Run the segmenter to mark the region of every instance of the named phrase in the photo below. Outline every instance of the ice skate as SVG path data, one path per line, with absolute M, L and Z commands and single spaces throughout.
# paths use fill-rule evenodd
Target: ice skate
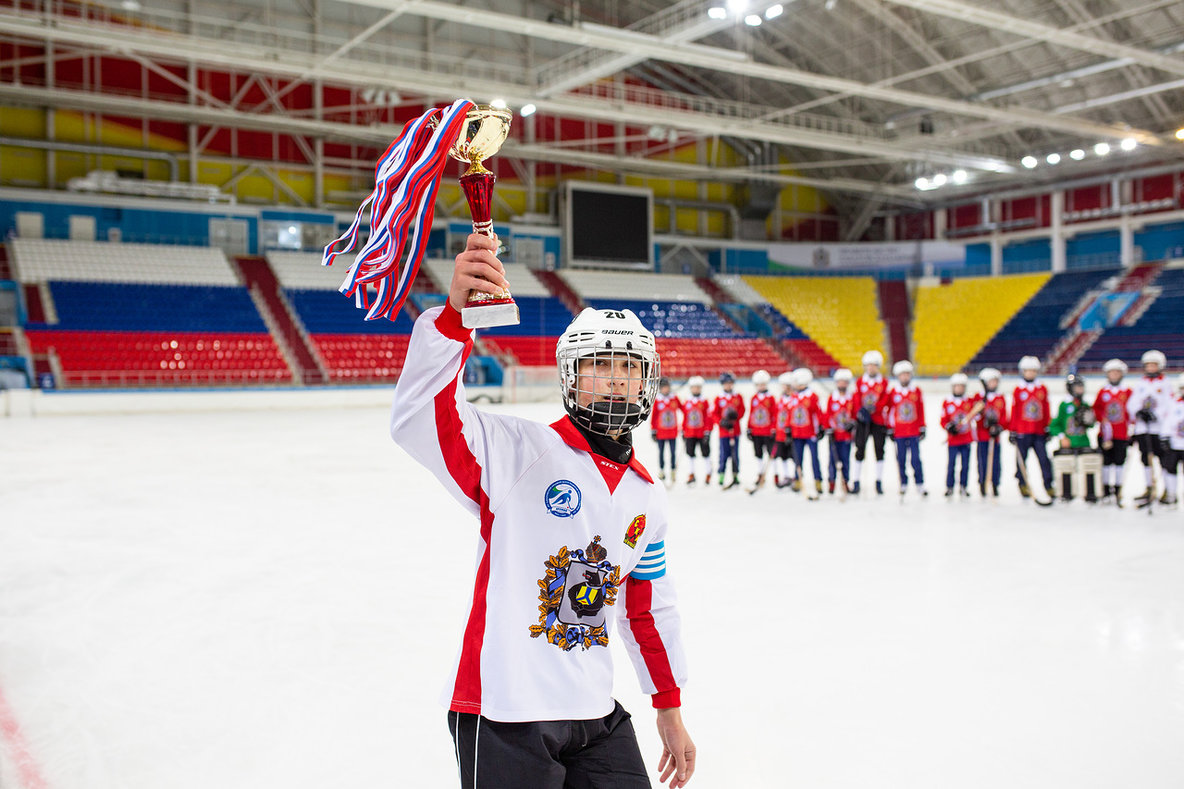
M 960 490 L 960 494 L 962 498 L 969 498 L 970 494 L 967 487 L 962 487 Z
M 992 485 L 992 495 L 994 498 L 998 498 L 1000 494 L 999 493 L 999 487 L 996 485 Z
M 946 498 L 952 498 L 954 495 L 955 489 L 951 487 L 946 489 L 945 494 L 944 494 Z
M 696 484 L 696 478 L 694 474 L 690 474 L 685 484 L 689 487 L 694 487 Z
M 822 494 L 823 490 L 823 484 L 821 480 L 815 480 L 815 492 L 820 495 Z M 833 491 L 833 484 L 832 486 L 832 493 Z
M 750 495 L 754 494 L 758 490 L 762 487 L 765 481 L 765 474 L 760 474 L 756 479 L 752 487 L 746 489 L 746 492 Z
M 875 487 L 877 495 L 883 495 L 884 491 L 882 481 L 876 480 Z
M 733 475 L 731 482 L 723 485 L 721 477 L 721 490 L 730 490 L 731 488 L 739 486 L 740 482 L 737 475 Z
M 860 481 L 857 480 L 851 483 L 850 491 L 852 494 L 857 495 L 860 493 L 861 485 Z
M 791 481 L 790 486 L 792 490 L 796 493 L 801 491 L 802 487 L 801 480 L 796 478 Z
M 1055 498 L 1055 488 L 1050 485 L 1046 485 L 1045 488 L 1046 495 L 1051 499 Z
M 1030 489 L 1026 483 L 1020 483 L 1019 488 L 1020 493 L 1022 498 L 1031 498 L 1031 493 Z
M 658 476 L 659 480 L 665 482 L 667 478 L 665 470 L 663 469 L 664 470 L 660 470 Z
M 832 479 L 828 484 L 828 492 L 831 496 L 835 493 L 836 487 L 836 482 Z

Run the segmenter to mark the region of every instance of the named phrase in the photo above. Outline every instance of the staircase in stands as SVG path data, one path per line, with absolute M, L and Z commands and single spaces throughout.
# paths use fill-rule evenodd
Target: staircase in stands
M 278 279 L 264 256 L 239 256 L 232 259 L 244 282 L 253 294 L 258 294 L 264 318 L 272 330 L 273 337 L 296 367 L 293 371 L 298 380 L 306 384 L 317 384 L 326 382 L 328 378 L 325 368 L 312 349 L 312 343 L 295 318 L 290 306 L 280 290 Z
M 881 317 L 885 324 L 889 345 L 890 358 L 894 361 L 912 358 L 909 340 L 909 325 L 911 316 L 907 283 L 903 280 L 881 280 L 878 284 L 878 292 Z
M 14 280 L 11 267 L 9 262 L 7 245 L 0 242 L 0 280 Z
M 1085 304 L 1079 303 L 1075 306 L 1066 328 L 1068 333 L 1053 349 L 1046 364 L 1046 371 L 1052 374 L 1064 374 L 1076 364 L 1104 333 L 1104 329 L 1082 330 L 1076 322 L 1099 295 L 1107 293 L 1141 293 L 1125 312 L 1116 325 L 1123 326 L 1133 326 L 1158 297 L 1159 292 L 1152 284 L 1163 269 L 1164 262 L 1138 264 L 1133 267 L 1108 291 L 1100 291 Z
M 559 299 L 573 315 L 577 315 L 584 309 L 585 305 L 583 301 L 569 285 L 556 272 L 538 269 L 532 269 L 534 276 L 540 281 L 550 294 Z

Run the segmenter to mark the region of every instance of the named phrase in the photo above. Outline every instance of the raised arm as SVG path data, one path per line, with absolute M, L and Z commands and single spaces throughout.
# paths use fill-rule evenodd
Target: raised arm
M 462 326 L 460 312 L 471 289 L 490 292 L 505 284 L 504 270 L 492 252 L 497 243 L 481 235 L 471 235 L 467 250 L 458 256 L 447 305 L 425 311 L 415 323 L 404 367 L 397 384 L 390 425 L 391 437 L 414 458 L 430 470 L 459 502 L 475 515 L 488 506 L 488 445 L 497 433 L 514 433 L 514 424 L 478 412 L 466 400 L 463 383 L 464 364 L 472 348 L 472 332 Z M 505 439 L 512 442 L 515 437 L 509 434 Z

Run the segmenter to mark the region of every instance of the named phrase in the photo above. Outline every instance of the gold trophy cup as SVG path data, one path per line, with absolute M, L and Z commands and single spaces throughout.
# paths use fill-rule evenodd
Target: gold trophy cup
M 468 202 L 473 222 L 473 232 L 495 239 L 491 214 L 492 194 L 496 176 L 482 165 L 482 161 L 495 154 L 507 138 L 512 118 L 511 111 L 486 105 L 479 105 L 467 113 L 464 126 L 449 151 L 450 156 L 469 165 L 459 180 Z M 470 292 L 466 305 L 462 310 L 462 324 L 469 329 L 514 325 L 520 322 L 518 307 L 506 289 L 492 294 L 474 290 Z

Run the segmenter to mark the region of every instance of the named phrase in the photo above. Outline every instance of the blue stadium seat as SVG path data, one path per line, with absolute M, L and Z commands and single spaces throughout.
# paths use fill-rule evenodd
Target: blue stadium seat
M 696 302 L 643 301 L 621 300 L 615 299 L 611 301 L 597 301 L 588 305 L 600 309 L 629 309 L 638 315 L 644 325 L 652 331 L 656 337 L 707 338 L 735 338 L 752 336 L 735 332 L 724 319 L 707 305 Z
M 1059 273 L 1051 277 L 1041 290 L 978 352 L 970 364 L 975 368 L 990 365 L 1011 371 L 1023 355 L 1033 355 L 1044 358 L 1066 332 L 1060 328 L 1061 317 L 1080 300 L 1083 295 L 1106 279 L 1121 273 L 1121 269 L 1109 268 L 1087 271 Z
M 506 326 L 482 329 L 481 336 L 545 337 L 556 337 L 562 334 L 573 318 L 572 314 L 560 300 L 554 297 L 524 296 L 514 296 L 520 315 L 520 324 L 513 326 Z
M 365 312 L 357 308 L 353 301 L 337 291 L 323 290 L 285 289 L 284 293 L 309 334 L 357 334 L 380 335 L 407 335 L 411 333 L 413 322 L 405 310 L 401 310 L 394 321 L 383 319 L 368 321 L 364 319 Z
M 1143 352 L 1152 348 L 1160 350 L 1167 356 L 1169 368 L 1178 369 L 1184 366 L 1184 269 L 1170 269 L 1162 272 L 1154 284 L 1163 290 L 1161 294 L 1133 326 L 1109 328 L 1080 359 L 1078 365 L 1083 368 L 1099 367 L 1109 358 L 1121 358 L 1136 370 Z
M 51 326 L 30 326 L 66 331 L 75 330 L 110 331 L 267 333 L 267 329 L 245 287 L 141 284 L 103 282 L 53 281 L 49 285 L 59 322 Z

